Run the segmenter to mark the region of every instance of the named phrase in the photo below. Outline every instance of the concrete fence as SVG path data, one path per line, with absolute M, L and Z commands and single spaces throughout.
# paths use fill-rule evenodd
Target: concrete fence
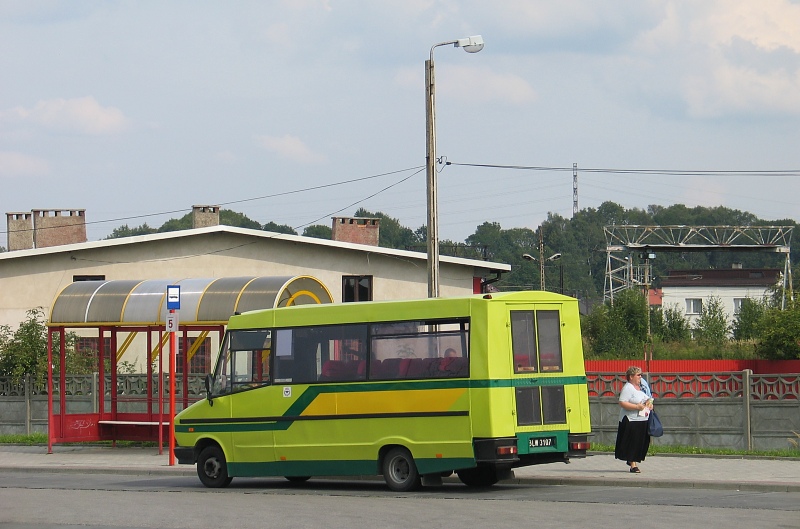
M 791 448 L 790 439 L 800 442 L 800 374 L 754 375 L 748 370 L 739 372 L 648 374 L 657 411 L 664 425 L 665 436 L 652 440 L 654 444 L 693 446 L 703 448 L 718 448 L 763 450 Z M 0 435 L 47 433 L 47 388 L 28 379 L 20 384 L 12 384 L 9 379 L 0 377 Z M 587 373 L 594 443 L 614 445 L 619 417 L 618 394 L 625 382 L 624 376 L 617 373 Z M 98 412 L 98 375 L 67 376 L 67 413 Z M 147 375 L 119 375 L 117 381 L 118 408 L 118 412 L 141 412 L 147 405 Z M 188 384 L 190 402 L 204 397 L 203 375 L 191 375 Z M 105 411 L 109 412 L 111 380 L 107 378 L 105 385 Z M 157 394 L 158 383 L 151 384 Z M 58 397 L 54 403 L 58 413 Z M 151 402 L 158 397 L 151 395 Z
M 739 372 L 717 373 L 674 373 L 664 374 L 650 373 L 648 377 L 655 399 L 655 408 L 664 427 L 664 436 L 652 439 L 652 444 L 693 446 L 703 448 L 724 448 L 742 450 L 761 450 L 786 449 L 794 446 L 790 441 L 800 442 L 800 374 L 754 374 L 749 370 Z M 593 443 L 614 445 L 620 415 L 619 393 L 625 383 L 624 375 L 608 373 L 588 373 Z

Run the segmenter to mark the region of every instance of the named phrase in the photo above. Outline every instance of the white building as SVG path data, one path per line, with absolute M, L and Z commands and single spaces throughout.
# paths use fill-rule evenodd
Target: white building
M 31 216 L 19 214 L 9 224 L 9 252 L 0 253 L 0 323 L 15 327 L 24 320 L 29 309 L 41 308 L 49 318 L 55 301 L 70 302 L 59 297 L 70 284 L 83 281 L 116 282 L 129 285 L 151 280 L 166 280 L 165 284 L 211 284 L 215 278 L 229 278 L 218 285 L 231 283 L 230 278 L 285 278 L 309 276 L 323 284 L 333 302 L 426 298 L 427 294 L 427 253 L 377 247 L 379 219 L 334 218 L 333 234 L 340 240 L 329 240 L 219 225 L 217 207 L 195 206 L 198 227 L 179 231 L 88 242 L 76 223 L 84 222 L 84 215 L 54 215 L 52 211 Z M 509 264 L 445 256 L 440 257 L 440 294 L 444 297 L 462 296 L 481 292 L 511 268 Z M 38 234 L 37 215 L 50 220 L 50 224 L 66 223 L 65 236 L 45 238 Z M 143 352 L 128 353 L 121 359 L 145 366 Z M 207 349 L 217 350 L 218 340 L 212 336 L 207 339 Z M 119 312 L 103 316 L 111 325 L 120 319 Z M 180 323 L 195 319 L 185 311 Z M 80 336 L 92 335 L 87 328 Z M 40 229 L 59 230 L 49 225 Z
M 704 305 L 711 296 L 718 298 L 721 302 L 729 321 L 732 322 L 739 310 L 744 299 L 748 298 L 760 300 L 769 295 L 770 290 L 776 286 L 781 279 L 781 269 L 747 269 L 736 267 L 729 269 L 708 269 L 670 270 L 661 283 L 663 308 L 678 307 L 692 326 L 700 315 Z

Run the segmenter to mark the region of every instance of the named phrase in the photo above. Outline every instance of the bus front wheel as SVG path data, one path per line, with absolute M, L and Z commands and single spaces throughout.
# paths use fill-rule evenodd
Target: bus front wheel
M 412 456 L 410 452 L 406 449 L 401 447 L 395 447 L 390 450 L 383 459 L 383 473 L 386 484 L 392 490 L 398 492 L 408 492 L 418 489 L 421 485 L 421 479 Z
M 490 487 L 498 482 L 498 476 L 496 470 L 490 467 L 478 467 L 474 468 L 458 470 L 457 474 L 461 482 L 470 487 Z
M 213 488 L 222 488 L 228 486 L 232 479 L 228 474 L 226 460 L 224 454 L 220 448 L 216 446 L 209 446 L 202 450 L 197 462 L 197 472 L 200 480 L 206 487 Z

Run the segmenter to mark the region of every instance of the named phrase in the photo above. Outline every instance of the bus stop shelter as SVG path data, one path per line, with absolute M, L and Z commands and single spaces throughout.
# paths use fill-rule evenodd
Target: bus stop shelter
M 163 442 L 168 433 L 171 415 L 203 397 L 205 373 L 190 374 L 190 365 L 200 349 L 219 348 L 229 317 L 235 313 L 261 309 L 332 302 L 331 294 L 322 282 L 312 276 L 244 277 L 87 281 L 70 283 L 55 299 L 48 322 L 48 452 L 52 452 L 52 444 L 59 443 L 127 440 Z M 169 285 L 179 285 L 181 298 L 176 337 L 178 342 L 175 378 L 175 410 L 169 410 L 169 371 L 168 345 L 166 292 Z M 75 333 L 93 345 L 91 353 L 96 355 L 97 372 L 87 375 L 67 374 L 67 333 Z M 139 372 L 126 372 L 119 367 L 129 370 L 140 360 L 147 366 Z

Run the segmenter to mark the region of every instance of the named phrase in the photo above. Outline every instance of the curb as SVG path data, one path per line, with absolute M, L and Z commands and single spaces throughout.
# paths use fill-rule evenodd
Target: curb
M 620 480 L 616 478 L 564 477 L 516 477 L 499 482 L 503 484 L 553 486 L 601 486 L 610 487 L 665 488 L 774 492 L 800 492 L 800 485 L 782 482 L 743 482 L 709 481 L 641 479 Z M 145 476 L 161 476 L 196 477 L 195 467 L 187 465 L 183 468 L 157 467 L 152 468 L 63 466 L 53 467 L 19 467 L 7 468 L 7 472 L 30 473 L 108 474 L 115 474 Z M 383 481 L 379 476 L 325 476 L 323 479 L 362 481 Z M 461 484 L 459 478 L 447 477 L 442 481 L 451 484 Z

